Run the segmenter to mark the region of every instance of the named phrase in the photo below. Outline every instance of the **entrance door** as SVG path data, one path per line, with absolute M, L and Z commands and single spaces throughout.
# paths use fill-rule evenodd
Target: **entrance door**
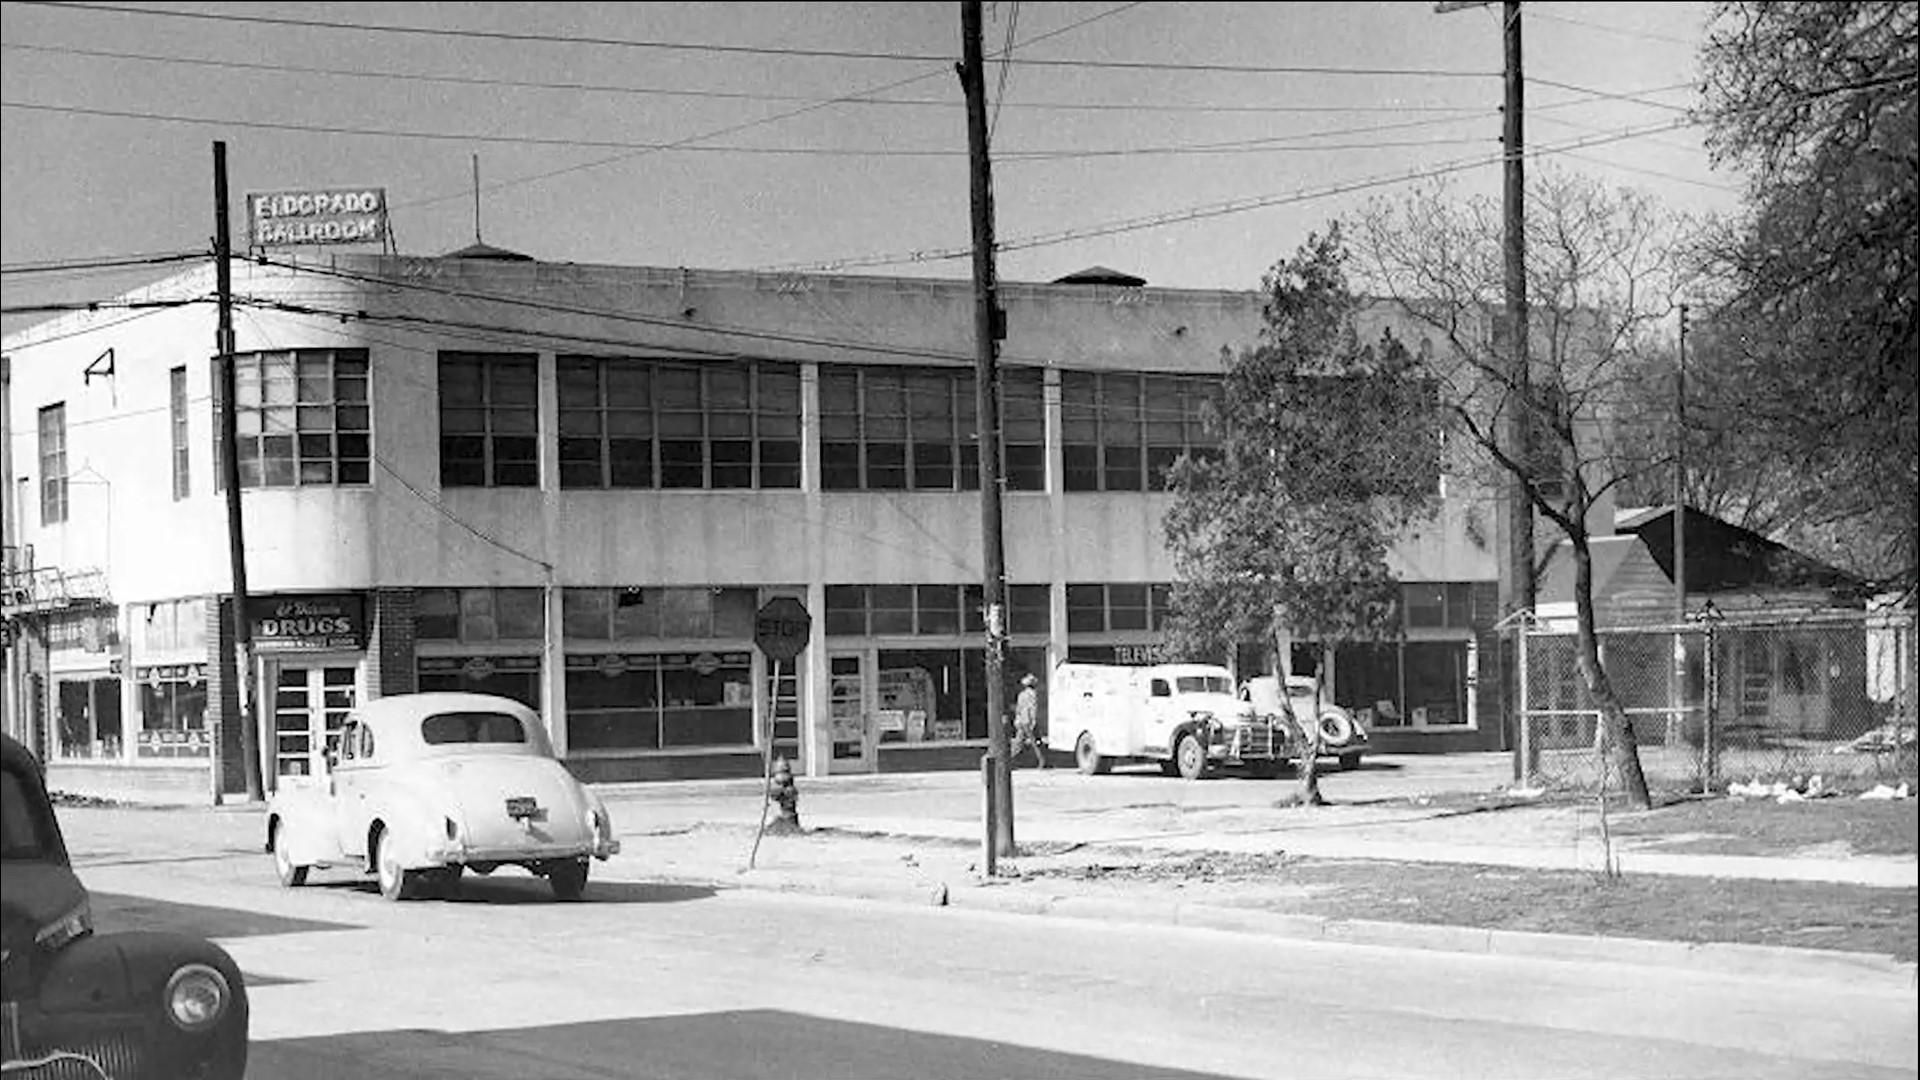
M 324 771 L 324 751 L 334 744 L 343 721 L 357 701 L 357 665 L 302 665 L 283 661 L 277 665 L 273 703 L 274 773 L 276 777 L 317 777 Z
M 830 691 L 829 716 L 831 747 L 828 773 L 872 772 L 873 767 L 863 654 L 831 654 L 828 659 Z

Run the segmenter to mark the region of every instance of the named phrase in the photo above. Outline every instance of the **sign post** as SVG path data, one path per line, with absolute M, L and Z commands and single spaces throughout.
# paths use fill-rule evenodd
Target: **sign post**
M 770 598 L 756 613 L 754 627 L 754 643 L 772 664 L 772 684 L 768 707 L 768 720 L 764 733 L 763 763 L 764 785 L 761 819 L 749 858 L 749 869 L 754 867 L 760 841 L 766 830 L 767 807 L 775 798 L 773 752 L 774 735 L 778 712 L 778 698 L 782 664 L 793 661 L 806 647 L 811 633 L 811 618 L 803 604 L 791 595 Z M 796 816 L 797 792 L 788 790 L 791 784 L 790 771 L 781 769 L 786 778 L 782 791 L 783 819 Z

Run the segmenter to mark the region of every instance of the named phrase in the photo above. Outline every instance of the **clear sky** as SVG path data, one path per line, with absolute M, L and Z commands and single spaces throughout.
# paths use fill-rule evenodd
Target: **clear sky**
M 960 3 L 127 3 L 0 3 L 0 280 L 6 305 L 103 297 L 159 273 L 40 272 L 46 263 L 208 249 L 212 232 L 212 142 L 227 142 L 233 206 L 247 193 L 310 187 L 385 187 L 401 253 L 439 255 L 474 240 L 473 155 L 480 155 L 480 230 L 486 242 L 553 261 L 733 269 L 835 265 L 849 272 L 967 277 L 967 260 L 912 257 L 964 251 L 970 240 L 965 109 L 953 62 L 960 53 Z M 1452 177 L 1461 192 L 1498 193 L 1502 47 L 1498 5 L 1438 15 L 1432 3 L 987 3 L 985 47 L 1014 61 L 988 67 L 1001 277 L 1043 281 L 1098 263 L 1171 287 L 1257 288 L 1263 271 L 1331 217 L 1405 188 L 1412 172 L 1477 161 Z M 1707 3 L 1529 2 L 1523 6 L 1528 146 L 1546 149 L 1633 131 L 1640 135 L 1552 154 L 1554 165 L 1652 192 L 1677 210 L 1736 209 L 1740 177 L 1709 170 L 1700 128 L 1689 126 Z M 477 32 L 479 36 L 393 32 L 398 27 Z

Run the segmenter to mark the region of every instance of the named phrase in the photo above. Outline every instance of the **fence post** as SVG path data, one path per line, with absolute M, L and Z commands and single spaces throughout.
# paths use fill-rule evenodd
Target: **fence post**
M 1717 634 L 1714 619 L 1708 617 L 1705 621 L 1705 640 L 1703 666 L 1704 681 L 1702 739 L 1702 794 L 1712 794 L 1717 787 L 1718 748 L 1717 743 L 1716 720 L 1718 696 Z
M 1531 789 L 1538 771 L 1538 749 L 1534 742 L 1529 707 L 1529 692 L 1530 670 L 1528 662 L 1528 620 L 1524 616 L 1516 622 L 1517 638 L 1515 651 L 1517 671 L 1516 685 L 1520 751 L 1522 766 L 1521 784 Z

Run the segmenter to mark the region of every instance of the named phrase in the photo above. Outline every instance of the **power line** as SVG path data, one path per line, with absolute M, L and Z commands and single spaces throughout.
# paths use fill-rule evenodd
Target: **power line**
M 966 155 L 966 149 L 910 149 L 847 147 L 756 147 L 732 145 L 699 145 L 687 140 L 669 143 L 639 143 L 617 140 L 475 134 L 307 124 L 165 114 L 0 100 L 0 108 L 117 119 L 366 137 L 597 149 L 626 148 L 644 152 L 663 151 L 760 156 L 796 156 L 846 158 L 952 158 Z M 1451 117 L 1232 142 L 1089 150 L 1005 151 L 1000 156 L 1003 161 L 1034 162 L 1139 155 L 1165 155 L 1186 153 L 1261 152 L 1287 148 L 1283 144 L 1297 140 L 1349 134 L 1361 134 L 1457 122 L 1474 117 Z M 1396 146 L 1441 145 L 1445 143 L 1424 142 L 1408 144 L 1378 143 L 1358 146 L 1303 147 L 1299 149 L 1365 149 Z
M 150 266 L 209 258 L 209 252 L 181 251 L 177 252 L 121 255 L 0 265 L 0 274 L 25 274 L 70 272 Z
M 19 0 L 20 5 L 50 7 L 77 11 L 420 36 L 528 43 L 582 44 L 599 46 L 764 56 L 950 64 L 954 59 L 951 55 L 696 43 L 573 35 L 562 35 L 300 19 L 226 12 L 180 11 L 117 5 L 67 2 L 63 0 Z M 1394 77 L 1473 78 L 1499 77 L 1497 72 L 1455 70 L 1179 63 L 1163 61 L 1115 61 L 1037 58 L 1008 61 L 1031 66 L 1258 74 Z
M 1702 42 L 1667 35 L 1628 29 L 1554 13 L 1536 4 L 1527 9 L 1528 16 L 1597 30 L 1622 36 L 1681 45 L 1696 49 Z
M 1505 162 L 1503 155 L 1453 162 L 1397 176 L 1374 177 L 1289 193 L 1252 197 L 1120 221 L 999 242 L 995 247 L 1002 251 L 1020 250 L 1105 236 L 1306 201 L 1373 188 L 1419 180 Z M 972 248 L 958 247 L 762 268 L 769 270 L 813 270 L 834 271 L 852 268 L 923 263 L 970 257 Z M 1530 148 L 1523 152 L 1529 158 L 1630 139 L 1689 126 L 1694 122 L 1683 117 L 1644 128 L 1577 140 L 1556 146 Z
M 687 137 L 673 145 L 684 145 L 808 114 L 851 99 L 877 94 L 927 80 L 945 72 L 941 69 L 867 88 L 845 96 L 817 101 L 761 119 L 732 125 Z M 496 191 L 622 162 L 648 152 L 641 150 L 488 185 L 483 191 Z M 1139 6 L 1145 0 L 1131 0 L 1035 37 L 1028 44 L 1056 37 Z M 431 205 L 457 198 L 467 198 L 466 191 L 400 204 L 396 209 Z
M 559 82 L 429 74 L 185 57 L 9 42 L 2 42 L 0 49 L 33 51 L 52 54 L 273 73 L 437 83 L 450 85 L 760 102 L 815 103 L 826 101 L 846 105 L 958 110 L 964 107 L 960 102 L 944 99 L 853 96 L 824 99 L 814 96 L 573 82 Z M 1484 111 L 1479 107 L 1414 104 L 1370 105 L 1261 105 L 1033 101 L 1024 100 L 1011 106 L 1018 111 L 1091 111 L 1222 114 L 1411 113 L 1463 113 Z

